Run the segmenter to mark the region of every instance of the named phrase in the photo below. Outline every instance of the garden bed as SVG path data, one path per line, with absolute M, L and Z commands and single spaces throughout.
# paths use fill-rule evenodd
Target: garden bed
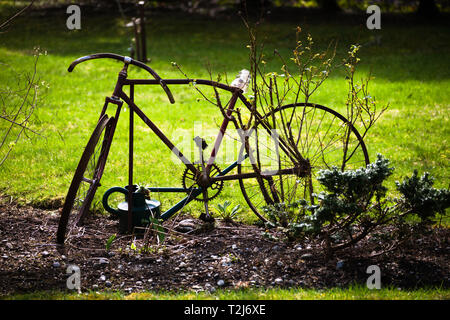
M 142 237 L 134 240 L 137 249 L 132 249 L 133 236 L 118 234 L 108 251 L 105 247 L 110 236 L 118 232 L 118 222 L 102 215 L 89 218 L 85 227 L 69 237 L 64 248 L 54 244 L 59 214 L 58 210 L 50 211 L 2 203 L 0 209 L 0 295 L 47 290 L 67 290 L 66 284 L 67 278 L 66 270 L 69 265 L 77 265 L 80 269 L 81 291 L 118 290 L 128 292 L 171 290 L 215 291 L 219 288 L 230 289 L 252 287 L 291 287 L 314 288 L 346 287 L 355 283 L 364 284 L 369 276 L 366 272 L 368 265 L 380 266 L 382 287 L 393 286 L 400 288 L 435 287 L 450 288 L 449 256 L 450 248 L 448 228 L 435 228 L 429 234 L 407 241 L 400 247 L 385 254 L 378 254 L 380 247 L 379 239 L 367 238 L 353 247 L 339 252 L 332 258 L 326 259 L 319 244 L 306 242 L 298 243 L 289 243 L 264 236 L 265 229 L 255 226 L 237 223 L 228 224 L 216 219 L 214 227 L 206 227 L 201 221 L 191 217 L 179 217 L 167 223 L 168 227 L 178 230 L 170 232 L 164 244 L 148 246 L 144 253 Z M 189 219 L 189 224 L 194 226 L 194 231 L 184 234 L 177 224 L 184 219 Z M 384 242 L 384 247 L 389 247 L 391 239 Z

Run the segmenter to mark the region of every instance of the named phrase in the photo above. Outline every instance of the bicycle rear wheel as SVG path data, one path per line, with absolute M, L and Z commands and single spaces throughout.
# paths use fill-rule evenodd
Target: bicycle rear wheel
M 317 179 L 318 170 L 330 169 L 334 166 L 342 170 L 364 167 L 370 163 L 365 143 L 356 129 L 344 116 L 329 108 L 320 105 L 305 103 L 297 103 L 283 106 L 275 109 L 256 122 L 255 129 L 249 136 L 249 144 L 254 151 L 251 157 L 246 158 L 238 167 L 238 173 L 260 171 L 261 175 L 257 178 L 243 179 L 239 180 L 241 191 L 248 205 L 258 218 L 265 222 L 276 221 L 286 225 L 299 217 L 299 211 L 295 209 L 295 202 L 304 199 L 313 204 L 316 200 L 314 195 L 323 190 Z M 276 174 L 280 170 L 286 170 L 281 174 Z M 289 168 L 296 168 L 290 172 Z
M 80 225 L 88 212 L 97 189 L 100 185 L 100 180 L 102 176 L 112 139 L 112 132 L 114 128 L 115 121 L 114 117 L 109 118 L 105 113 L 101 118 L 97 124 L 87 144 L 77 167 L 66 197 L 62 210 L 57 233 L 57 242 L 61 244 L 64 243 L 66 236 L 75 226 Z M 69 225 L 69 232 L 66 231 Z

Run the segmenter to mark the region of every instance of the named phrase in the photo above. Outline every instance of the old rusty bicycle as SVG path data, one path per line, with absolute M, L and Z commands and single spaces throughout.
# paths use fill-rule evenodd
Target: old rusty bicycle
M 117 60 L 123 63 L 111 96 L 105 98 L 105 102 L 101 110 L 98 122 L 84 150 L 69 188 L 61 213 L 57 234 L 57 243 L 64 243 L 69 227 L 82 224 L 84 218 L 88 213 L 103 174 L 121 110 L 124 102 L 130 108 L 128 185 L 133 186 L 133 157 L 134 115 L 138 116 L 162 142 L 185 165 L 181 187 L 148 187 L 149 192 L 171 192 L 185 194 L 182 199 L 159 216 L 163 221 L 167 220 L 193 200 L 204 201 L 206 218 L 209 216 L 208 201 L 217 196 L 222 189 L 225 181 L 238 181 L 243 197 L 252 211 L 263 221 L 270 220 L 262 206 L 280 203 L 288 204 L 302 198 L 312 198 L 317 186 L 316 175 L 319 170 L 336 166 L 342 169 L 359 167 L 369 163 L 367 148 L 361 136 L 356 129 L 345 117 L 334 110 L 321 105 L 309 103 L 295 103 L 276 107 L 263 114 L 252 108 L 252 104 L 244 95 L 241 87 L 203 79 L 163 79 L 149 66 L 132 58 L 110 53 L 99 53 L 78 58 L 70 64 L 68 71 L 72 72 L 78 64 L 90 60 L 107 58 Z M 176 102 L 168 85 L 191 85 L 194 81 L 197 86 L 206 86 L 226 92 L 232 96 L 222 110 L 223 119 L 209 158 L 204 159 L 203 154 L 206 144 L 202 138 L 194 137 L 202 159 L 197 163 L 191 162 L 137 105 L 134 101 L 135 86 L 156 85 L 163 89 L 171 103 Z M 215 163 L 224 136 L 231 121 L 239 132 L 242 148 L 236 160 L 221 170 Z M 250 110 L 254 118 L 253 126 L 243 131 L 235 117 L 237 104 Z M 128 69 L 130 65 L 143 69 L 152 75 L 152 79 L 128 79 Z M 130 191 L 128 198 L 129 208 L 132 207 L 133 196 Z M 124 90 L 127 86 L 129 90 L 129 95 Z

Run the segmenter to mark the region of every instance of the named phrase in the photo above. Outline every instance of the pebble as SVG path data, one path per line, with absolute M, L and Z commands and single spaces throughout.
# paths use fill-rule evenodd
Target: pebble
M 98 263 L 101 264 L 109 264 L 109 260 L 105 258 L 100 258 Z
M 256 246 L 253 250 L 254 254 L 255 253 L 259 252 L 259 248 L 257 247 Z
M 137 281 L 136 284 L 138 286 L 142 286 L 143 284 L 143 282 L 141 281 Z
M 106 281 L 106 276 L 105 275 L 101 275 L 99 279 L 101 281 Z
M 211 287 L 207 289 L 209 293 L 212 293 L 216 292 L 216 291 L 215 287 L 211 286 Z
M 281 284 L 283 281 L 283 279 L 281 278 L 276 278 L 275 281 L 276 284 Z
M 183 267 L 187 265 L 186 264 L 185 262 L 181 262 L 179 265 L 180 269 L 181 268 Z
M 231 250 L 236 250 L 237 249 L 237 245 L 235 244 L 233 244 L 231 248 L 233 249 Z
M 282 267 L 284 265 L 282 261 L 278 260 L 280 261 L 277 261 L 277 265 L 280 267 Z
M 300 258 L 305 259 L 310 259 L 314 256 L 310 253 L 306 253 L 300 256 L 302 257 Z
M 344 262 L 343 260 L 339 260 L 336 265 L 336 269 L 339 270 L 343 268 L 344 266 Z
M 55 268 L 59 268 L 61 266 L 59 262 L 55 261 L 53 264 L 54 269 Z
M 176 227 L 175 228 L 176 231 L 183 232 L 185 233 L 194 231 L 196 227 L 195 221 L 192 219 L 186 219 L 181 221 L 180 221 Z
M 109 280 L 105 282 L 106 287 L 111 287 L 112 285 L 111 280 L 110 282 Z
M 231 259 L 228 257 L 223 257 L 221 261 L 221 265 L 224 266 L 230 266 L 231 264 Z
M 49 252 L 47 251 L 43 251 L 42 254 L 42 256 L 48 256 L 49 254 Z
M 13 249 L 14 245 L 13 247 L 13 244 L 10 243 L 8 242 L 7 241 L 6 246 L 8 249 Z
M 224 280 L 221 280 L 221 279 L 217 281 L 217 285 L 220 287 L 223 287 L 225 284 Z

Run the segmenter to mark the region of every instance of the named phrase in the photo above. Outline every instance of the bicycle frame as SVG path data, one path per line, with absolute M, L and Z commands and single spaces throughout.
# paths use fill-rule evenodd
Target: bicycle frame
M 109 103 L 118 105 L 116 112 L 116 120 L 118 118 L 123 100 L 129 106 L 130 110 L 129 155 L 129 185 L 133 185 L 133 162 L 134 126 L 134 113 L 136 113 L 139 117 L 153 132 L 177 157 L 192 173 L 199 174 L 199 170 L 182 153 L 170 140 L 146 115 L 134 102 L 134 89 L 136 85 L 161 85 L 157 80 L 149 79 L 127 79 L 126 68 L 119 75 L 112 98 L 107 97 L 101 115 L 105 114 Z M 206 163 L 206 172 L 209 173 L 220 148 L 221 143 L 231 118 L 234 107 L 239 98 L 247 107 L 250 107 L 239 89 L 232 87 L 213 81 L 199 79 L 201 80 L 195 80 L 197 84 L 207 85 L 226 90 L 233 94 L 226 110 L 226 115 L 221 125 L 211 153 Z M 180 201 L 159 216 L 162 220 L 167 220 L 196 197 L 202 193 L 202 188 L 189 189 L 173 187 L 148 187 L 149 191 L 154 192 L 175 192 L 190 193 Z M 227 180 L 235 180 L 244 178 L 243 174 L 230 176 L 225 179 L 222 178 L 236 167 L 246 156 L 237 160 L 226 168 L 221 171 L 219 175 L 210 178 L 210 181 Z M 165 79 L 164 82 L 168 85 L 186 85 L 194 81 L 193 79 Z M 123 89 L 125 86 L 129 86 L 130 95 L 126 94 Z M 246 178 L 256 177 L 256 174 L 246 174 Z M 132 202 L 132 197 L 129 197 L 129 202 Z M 131 203 L 128 208 L 133 208 Z
M 250 110 L 251 110 L 256 118 L 262 119 L 262 117 L 257 111 L 250 109 L 253 108 L 243 95 L 241 89 L 210 80 L 200 79 L 162 79 L 153 72 L 155 79 L 127 79 L 127 72 L 129 61 L 125 57 L 125 64 L 123 68 L 120 72 L 112 96 L 106 98 L 100 117 L 105 114 L 110 103 L 117 105 L 115 117 L 117 124 L 123 102 L 127 104 L 130 110 L 129 143 L 129 173 L 128 182 L 129 186 L 133 186 L 133 158 L 134 136 L 134 114 L 136 113 L 139 117 L 194 175 L 198 175 L 202 173 L 203 182 L 198 182 L 199 188 L 189 188 L 189 189 L 173 187 L 148 187 L 149 191 L 154 192 L 177 192 L 188 193 L 188 195 L 169 209 L 160 215 L 161 220 L 167 220 L 196 197 L 206 190 L 213 183 L 219 181 L 255 178 L 259 178 L 263 177 L 269 179 L 276 174 L 299 173 L 302 168 L 292 168 L 279 170 L 271 174 L 263 174 L 257 171 L 246 173 L 227 175 L 230 172 L 249 156 L 252 159 L 250 150 L 246 150 L 247 154 L 238 157 L 240 158 L 227 167 L 214 177 L 209 177 L 210 171 L 214 163 L 224 136 L 230 121 L 233 120 L 232 114 L 238 99 Z M 134 102 L 134 92 L 135 86 L 146 85 L 161 85 L 168 95 L 171 103 L 175 102 L 167 85 L 187 85 L 194 82 L 198 85 L 204 85 L 222 89 L 231 93 L 232 95 L 227 108 L 223 112 L 224 117 L 217 136 L 211 153 L 202 172 L 199 171 L 181 152 L 170 140 L 145 114 Z M 128 217 L 129 221 L 128 225 L 131 227 L 132 212 L 133 205 L 132 193 L 130 192 L 128 197 L 129 209 Z M 87 58 L 80 58 L 73 63 L 69 69 L 70 72 L 76 64 L 85 61 Z M 108 138 L 111 144 L 116 126 L 115 124 Z M 280 147 L 286 151 L 286 147 L 284 141 L 280 140 Z M 125 86 L 129 86 L 129 96 L 123 90 Z M 98 57 L 94 55 L 90 59 Z M 264 126 L 266 130 L 271 130 Z

